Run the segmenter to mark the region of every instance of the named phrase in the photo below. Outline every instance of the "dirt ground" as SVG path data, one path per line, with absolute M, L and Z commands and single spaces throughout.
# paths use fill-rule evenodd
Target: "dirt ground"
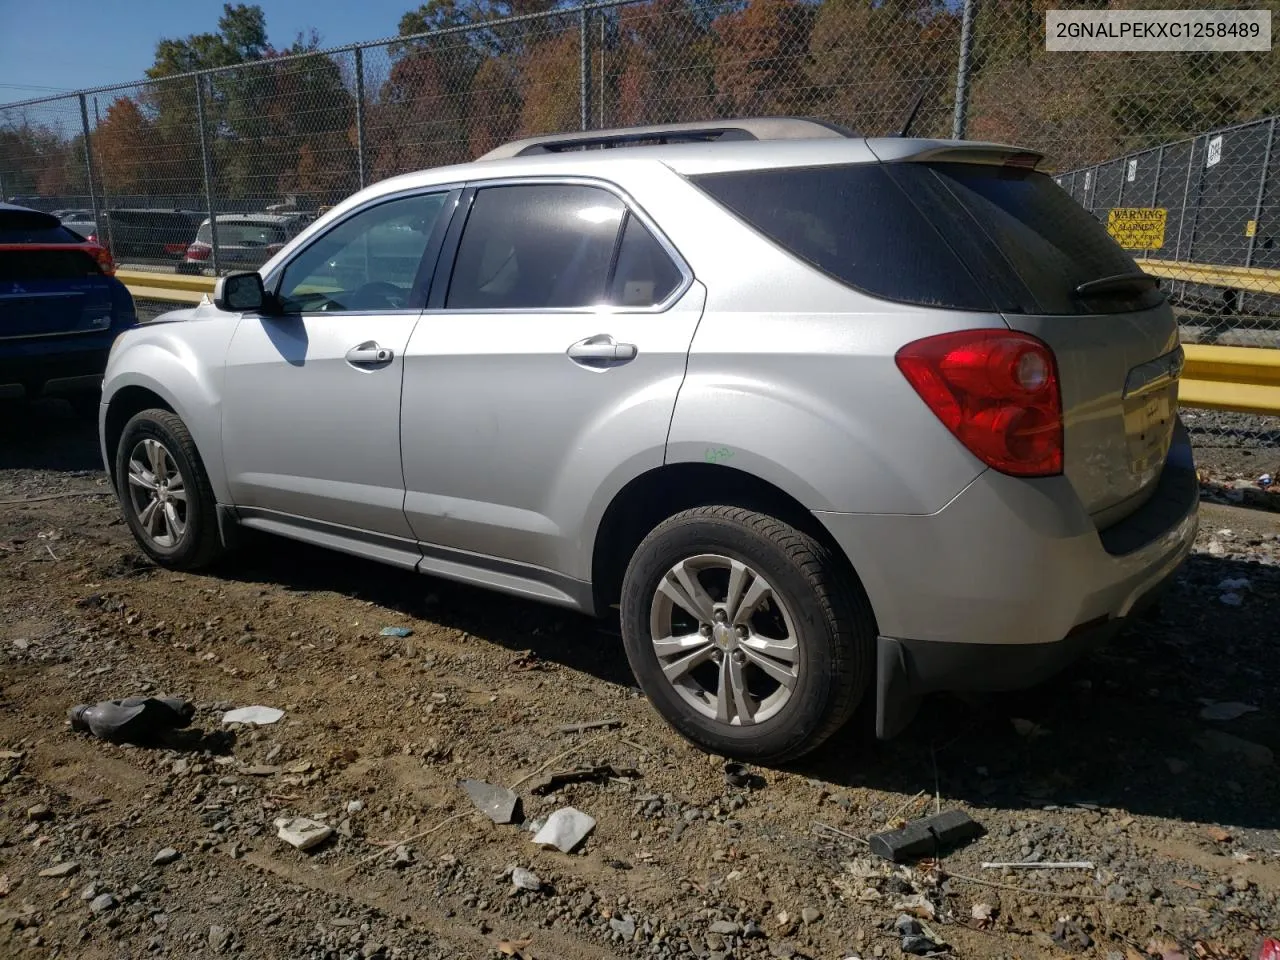
M 894 929 L 900 914 L 916 914 L 952 957 L 1251 958 L 1263 935 L 1280 935 L 1280 719 L 1276 616 L 1280 606 L 1280 514 L 1206 502 L 1197 552 L 1160 608 L 1106 648 L 1036 691 L 974 700 L 934 697 L 902 738 L 881 744 L 852 730 L 793 768 L 756 770 L 747 787 L 726 784 L 722 758 L 707 757 L 670 732 L 632 685 L 614 625 L 282 541 L 258 538 L 211 575 L 176 575 L 154 567 L 134 548 L 99 465 L 93 428 L 51 403 L 28 414 L 0 413 L 0 952 L 4 957 L 502 958 L 881 958 L 928 947 Z M 65 714 L 71 705 L 152 692 L 187 697 L 199 707 L 192 727 L 155 748 L 113 745 L 70 730 Z M 965 810 L 986 829 L 983 838 L 911 869 L 871 858 L 863 838 L 891 823 L 940 808 Z M 528 822 L 569 805 L 596 818 L 595 830 L 572 855 L 538 848 L 526 824 L 496 825 L 473 807 L 457 782 L 466 777 L 517 787 Z M 275 819 L 305 815 L 335 828 L 331 840 L 305 854 L 277 839 Z M 611 764 L 611 776 L 536 793 L 546 769 Z M 221 724 L 223 710 L 258 703 L 286 711 L 281 722 L 256 728 Z M 983 861 L 1091 861 L 1085 868 L 984 869 Z M 606 719 L 622 726 L 563 734 L 561 724 Z M 517 888 L 511 867 L 536 873 L 536 890 Z M 380 636 L 385 625 L 412 629 L 407 638 Z

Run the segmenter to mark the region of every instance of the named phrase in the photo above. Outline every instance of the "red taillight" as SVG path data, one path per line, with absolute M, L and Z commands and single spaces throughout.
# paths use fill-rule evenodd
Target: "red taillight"
M 95 245 L 92 250 L 94 257 L 103 273 L 109 275 L 113 275 L 116 268 L 113 260 L 108 250 L 100 245 Z M 97 244 L 91 237 L 90 242 Z
M 210 257 L 211 251 L 211 247 L 200 243 L 194 243 L 186 248 L 186 257 L 190 260 L 206 260 Z
M 164 243 L 164 249 L 167 255 L 180 256 L 184 254 L 187 249 L 187 245 L 180 243 Z
M 975 330 L 944 334 L 916 341 L 901 348 L 895 358 L 900 370 L 936 416 L 980 460 L 999 471 L 1015 476 L 1048 476 L 1063 472 L 1063 429 L 1061 399 L 1054 353 L 1042 341 L 1023 333 L 994 330 Z

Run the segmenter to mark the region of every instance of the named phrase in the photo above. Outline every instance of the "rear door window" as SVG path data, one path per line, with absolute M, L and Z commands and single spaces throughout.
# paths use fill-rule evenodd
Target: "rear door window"
M 581 308 L 606 303 L 609 274 L 626 208 L 614 194 L 595 187 L 567 184 L 530 184 L 489 187 L 478 189 L 460 241 L 445 306 L 454 310 L 527 310 Z

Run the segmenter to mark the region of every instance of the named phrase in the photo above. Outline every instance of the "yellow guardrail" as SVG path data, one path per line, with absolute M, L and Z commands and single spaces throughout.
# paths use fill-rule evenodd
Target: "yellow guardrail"
M 216 278 L 208 277 L 123 269 L 118 269 L 115 275 L 128 289 L 135 298 L 163 300 L 185 303 L 199 303 L 205 294 L 212 294 Z
M 1149 259 L 1136 259 L 1143 271 L 1151 275 L 1167 279 L 1180 280 L 1204 285 L 1230 288 L 1261 293 L 1280 294 L 1280 270 L 1264 268 L 1216 265 L 1187 262 Z
M 1179 403 L 1184 406 L 1280 416 L 1280 349 L 1185 344 L 1186 363 L 1179 387 Z

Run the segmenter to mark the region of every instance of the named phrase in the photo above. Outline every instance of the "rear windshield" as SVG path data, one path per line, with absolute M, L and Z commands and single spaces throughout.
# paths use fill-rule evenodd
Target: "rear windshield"
M 219 223 L 217 224 L 219 245 L 236 246 L 265 246 L 270 244 L 281 243 L 287 238 L 283 226 L 271 224 Z M 207 223 L 200 226 L 196 240 L 206 243 L 212 243 L 212 227 Z
M 1080 296 L 1076 288 L 1090 281 L 1122 275 L 1143 276 L 1133 260 L 1114 242 L 1103 226 L 1046 175 L 1024 169 L 975 164 L 908 162 L 744 171 L 693 177 L 693 182 L 773 242 L 845 285 L 887 300 L 947 308 L 1051 315 L 1113 312 L 1147 308 L 1161 301 L 1158 290 L 1112 283 L 1103 295 Z
M 0 244 L 18 244 L 31 243 L 48 244 L 83 243 L 85 238 L 62 226 L 45 227 L 35 226 L 7 226 L 0 221 Z
M 0 282 L 23 282 L 78 279 L 101 275 L 102 271 L 93 257 L 84 251 L 76 249 L 54 250 L 0 250 Z

